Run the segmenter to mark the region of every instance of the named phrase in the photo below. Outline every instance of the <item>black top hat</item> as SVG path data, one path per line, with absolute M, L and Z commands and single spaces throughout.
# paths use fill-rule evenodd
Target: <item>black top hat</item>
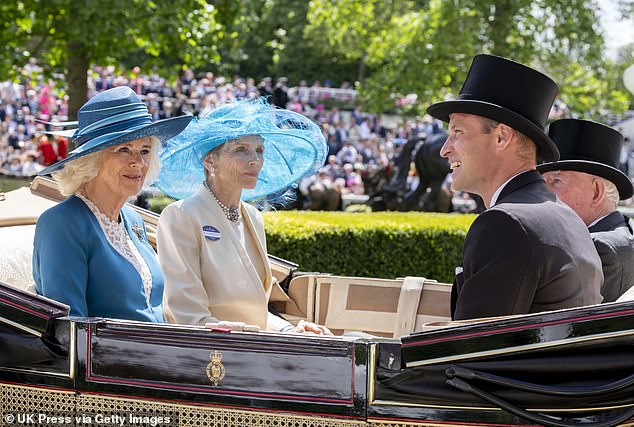
M 545 126 L 551 107 L 558 92 L 558 86 L 551 78 L 533 69 L 513 61 L 501 57 L 489 55 L 477 55 L 474 59 L 462 88 L 456 100 L 437 103 L 428 107 L 427 112 L 437 119 L 448 122 L 450 113 L 466 113 L 482 116 L 505 124 L 521 132 L 532 140 L 538 146 L 538 157 L 546 161 L 554 161 L 559 159 L 558 149 L 545 132 Z
M 634 188 L 629 178 L 618 169 L 621 149 L 624 141 L 622 134 L 611 127 L 591 121 L 575 119 L 562 119 L 552 123 L 549 128 L 549 134 L 561 153 L 561 161 L 540 164 L 537 168 L 541 173 L 558 170 L 568 170 L 586 173 L 604 178 L 615 184 L 619 192 L 621 200 L 629 198 L 634 194 Z

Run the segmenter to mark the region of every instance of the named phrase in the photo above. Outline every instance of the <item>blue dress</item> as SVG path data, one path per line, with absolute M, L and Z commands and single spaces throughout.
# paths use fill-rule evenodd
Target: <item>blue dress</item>
M 104 317 L 153 322 L 163 322 L 162 304 L 164 279 L 154 251 L 148 242 L 143 221 L 132 208 L 125 206 L 121 209 L 121 216 L 127 232 L 148 266 L 152 275 L 152 288 L 148 305 L 141 277 L 133 265 L 110 244 L 98 220 L 86 204 L 76 196 L 72 196 L 43 213 L 37 221 L 34 243 L 33 272 L 37 293 L 71 306 L 70 315 L 84 317 Z

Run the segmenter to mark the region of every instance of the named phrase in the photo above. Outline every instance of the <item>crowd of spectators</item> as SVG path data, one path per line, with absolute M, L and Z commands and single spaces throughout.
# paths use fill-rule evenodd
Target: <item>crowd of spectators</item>
M 329 101 L 345 99 L 351 106 L 355 93 L 347 82 L 333 89 L 331 82 L 315 82 L 309 86 L 304 80 L 289 89 L 287 79 L 283 77 L 274 80 L 267 76 L 257 83 L 254 79 L 235 76 L 231 79 L 208 72 L 197 74 L 190 70 L 184 70 L 173 85 L 157 74 L 144 74 L 136 67 L 127 73 L 117 72 L 114 67 L 96 67 L 89 70 L 88 81 L 89 97 L 100 91 L 123 85 L 129 86 L 143 98 L 155 120 L 186 114 L 203 116 L 221 104 L 237 99 L 264 96 L 273 104 L 308 116 L 320 125 L 329 146 L 328 160 L 318 175 L 301 182 L 299 187 L 306 198 L 304 207 L 316 209 L 340 209 L 342 199 L 358 197 L 363 202 L 369 194 L 363 179 L 381 170 L 392 170 L 399 157 L 399 149 L 409 138 L 441 132 L 441 126 L 426 116 L 384 126 L 380 117 L 364 113 L 359 106 L 351 110 L 340 109 Z M 41 133 L 48 126 L 45 122 L 62 122 L 68 120 L 68 97 L 53 81 L 41 78 L 41 69 L 33 62 L 26 67 L 22 82 L 0 82 L 0 174 L 21 177 L 33 176 L 44 167 L 66 156 L 68 140 Z M 412 169 L 409 185 L 416 186 L 416 173 Z

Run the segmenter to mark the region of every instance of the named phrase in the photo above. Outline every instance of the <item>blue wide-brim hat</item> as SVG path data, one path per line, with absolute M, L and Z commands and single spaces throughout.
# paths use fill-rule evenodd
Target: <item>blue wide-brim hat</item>
M 307 117 L 287 110 L 274 108 L 268 104 L 264 98 L 254 100 L 242 100 L 222 105 L 201 119 L 194 119 L 182 133 L 170 140 L 161 155 L 161 172 L 155 184 L 164 194 L 176 199 L 183 199 L 194 194 L 205 179 L 203 159 L 207 153 L 226 142 L 250 135 L 256 135 L 262 138 L 264 149 L 264 162 L 254 189 L 243 189 L 241 199 L 246 201 L 260 199 L 282 192 L 304 177 L 314 174 L 325 162 L 328 150 L 325 139 L 319 127 Z
M 78 126 L 76 129 L 45 132 L 70 138 L 75 147 L 66 158 L 40 171 L 38 175 L 46 175 L 62 169 L 67 163 L 89 154 L 129 141 L 149 136 L 153 136 L 164 142 L 182 131 L 192 119 L 192 116 L 181 116 L 159 121 L 153 122 L 146 106 L 132 89 L 126 86 L 121 86 L 101 92 L 86 102 L 79 110 L 77 122 L 47 123 L 51 125 L 65 128 Z

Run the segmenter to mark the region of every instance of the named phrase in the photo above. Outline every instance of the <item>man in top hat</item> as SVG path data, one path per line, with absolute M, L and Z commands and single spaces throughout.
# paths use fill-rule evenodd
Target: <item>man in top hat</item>
M 553 122 L 549 128 L 549 135 L 559 149 L 561 156 L 559 161 L 541 164 L 537 168 L 542 174 L 549 189 L 578 214 L 588 228 L 602 263 L 604 278 L 604 283 L 601 292 L 604 302 L 613 302 L 634 284 L 634 223 L 617 210 L 618 201 L 632 197 L 634 188 L 629 178 L 617 168 L 624 137 L 618 131 L 602 124 L 584 120 L 564 119 Z
M 600 261 L 586 227 L 577 215 L 550 192 L 536 168 L 537 157 L 551 161 L 559 160 L 559 151 L 543 129 L 558 89 L 557 85 L 547 76 L 521 64 L 492 55 L 478 55 L 474 59 L 464 84 L 457 99 L 431 105 L 427 111 L 433 117 L 449 123 L 449 136 L 441 150 L 441 155 L 448 159 L 452 171 L 453 189 L 478 194 L 484 201 L 487 210 L 476 218 L 465 238 L 462 266 L 457 268 L 452 293 L 452 318 L 459 319 L 529 313 L 582 306 L 601 302 L 600 289 L 603 279 Z

